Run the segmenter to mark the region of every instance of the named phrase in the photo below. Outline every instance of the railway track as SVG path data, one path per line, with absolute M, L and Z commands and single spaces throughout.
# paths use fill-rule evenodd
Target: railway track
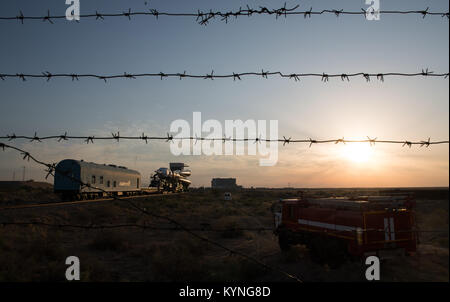
M 20 205 L 14 206 L 0 207 L 0 211 L 7 210 L 37 208 L 67 206 L 71 205 L 90 204 L 101 202 L 117 200 L 113 198 L 101 198 L 99 199 L 82 200 L 76 201 L 69 201 L 49 203 L 37 204 L 32 204 Z M 133 196 L 119 196 L 120 199 L 134 199 L 147 197 L 170 196 L 183 194 L 186 192 L 181 192 L 179 193 L 156 193 L 148 194 Z

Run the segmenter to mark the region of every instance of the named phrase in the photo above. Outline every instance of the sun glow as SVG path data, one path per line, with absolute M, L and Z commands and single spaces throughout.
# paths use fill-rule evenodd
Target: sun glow
M 373 147 L 367 144 L 357 143 L 352 143 L 354 144 L 349 144 L 345 145 L 343 152 L 344 152 L 344 157 L 353 162 L 358 163 L 363 163 L 367 162 L 371 159 L 373 152 Z

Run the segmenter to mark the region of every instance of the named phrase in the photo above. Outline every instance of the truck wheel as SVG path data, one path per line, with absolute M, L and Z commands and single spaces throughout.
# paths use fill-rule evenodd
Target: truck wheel
M 308 247 L 310 251 L 310 256 L 313 261 L 320 264 L 323 264 L 325 260 L 325 250 L 324 252 L 325 247 L 323 246 L 321 238 L 317 236 L 312 237 L 308 243 Z
M 341 266 L 347 259 L 348 255 L 346 242 L 335 238 L 317 236 L 311 240 L 310 245 L 311 258 L 316 262 L 322 264 L 328 264 L 331 268 L 335 269 Z

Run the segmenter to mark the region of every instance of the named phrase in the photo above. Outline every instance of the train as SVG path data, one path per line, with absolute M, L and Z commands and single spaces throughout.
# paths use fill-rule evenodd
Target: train
M 142 181 L 141 174 L 137 171 L 125 167 L 112 164 L 101 164 L 80 160 L 66 159 L 61 161 L 56 165 L 54 181 L 54 192 L 61 195 L 64 200 L 74 200 L 93 199 L 103 197 L 110 195 L 121 196 L 132 196 L 153 193 L 176 192 L 187 191 L 191 182 L 186 179 L 192 173 L 188 170 L 183 169 L 187 166 L 183 163 L 171 163 L 171 168 L 179 170 L 171 170 L 165 174 L 157 173 L 164 171 L 165 168 L 158 169 L 156 174 L 152 176 L 149 187 L 142 187 Z
M 414 210 L 415 206 L 414 197 L 409 196 L 365 196 L 350 198 L 343 197 L 323 198 L 309 198 L 302 196 L 298 198 L 282 199 L 273 205 L 272 210 L 274 215 L 275 233 L 278 237 L 279 245 L 282 250 L 288 250 L 292 245 L 299 244 L 306 245 L 311 252 L 311 256 L 316 262 L 327 263 L 332 267 L 338 267 L 348 259 L 356 259 L 371 255 L 385 255 L 395 251 L 411 255 L 416 251 L 417 236 Z

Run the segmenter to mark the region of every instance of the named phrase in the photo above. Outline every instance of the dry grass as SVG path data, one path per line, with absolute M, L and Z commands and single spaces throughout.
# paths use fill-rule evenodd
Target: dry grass
M 80 257 L 82 281 L 242 281 L 249 280 L 272 281 L 287 281 L 278 273 L 267 271 L 254 263 L 233 255 L 182 232 L 152 231 L 132 228 L 97 231 L 71 230 L 64 231 L 40 227 L 10 227 L 0 227 L 0 281 L 64 281 L 65 257 L 73 255 Z M 184 195 L 157 197 L 146 200 L 135 199 L 137 203 L 153 212 L 169 216 L 186 225 L 197 228 L 204 223 L 214 228 L 229 229 L 225 232 L 199 233 L 230 248 L 253 256 L 267 263 L 303 277 L 309 281 L 363 281 L 363 268 L 360 263 L 348 263 L 338 270 L 312 263 L 309 251 L 303 246 L 298 245 L 285 254 L 280 252 L 276 237 L 269 232 L 252 232 L 236 230 L 237 227 L 272 227 L 270 208 L 273 201 L 283 197 L 293 196 L 296 191 L 254 190 L 233 193 L 233 201 L 223 201 L 223 192 L 199 191 Z M 0 212 L 0 220 L 19 221 L 36 219 L 60 223 L 89 224 L 149 223 L 154 225 L 169 226 L 167 222 L 150 218 L 131 209 L 126 203 L 115 202 L 97 204 L 40 209 L 20 210 Z M 448 234 L 426 234 L 422 236 L 419 251 L 415 257 L 404 258 L 388 263 L 383 275 L 386 281 L 427 281 L 448 280 Z M 419 227 L 423 229 L 448 229 L 448 200 L 436 200 L 432 198 L 417 201 L 417 216 Z M 27 203 L 33 200 L 45 201 L 47 194 L 38 190 L 25 193 L 21 191 L 17 193 L 18 202 Z M 343 194 L 342 190 L 334 191 L 311 190 L 310 195 L 326 196 Z

